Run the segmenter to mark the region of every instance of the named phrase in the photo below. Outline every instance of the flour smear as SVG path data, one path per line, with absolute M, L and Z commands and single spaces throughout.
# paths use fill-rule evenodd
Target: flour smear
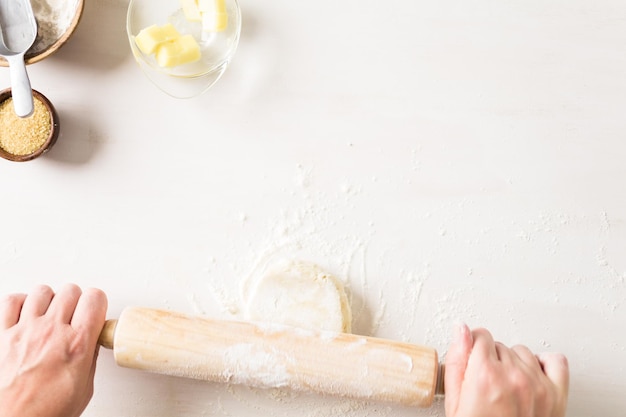
M 318 186 L 314 169 L 297 165 L 290 189 L 283 190 L 293 202 L 268 220 L 262 231 L 249 237 L 247 242 L 235 241 L 224 244 L 230 248 L 227 258 L 209 256 L 205 268 L 208 298 L 193 295 L 188 298 L 197 314 L 206 314 L 208 305 L 217 306 L 225 319 L 246 319 L 247 304 L 254 292 L 255 284 L 265 273 L 286 260 L 300 260 L 316 264 L 339 280 L 345 289 L 352 311 L 352 333 L 379 337 L 382 330 L 386 337 L 417 343 L 427 340 L 443 346 L 447 343 L 448 336 L 446 320 L 450 317 L 442 300 L 435 330 L 427 334 L 415 334 L 415 322 L 422 289 L 429 276 L 420 266 L 419 270 L 399 272 L 388 267 L 395 264 L 392 253 L 372 253 L 369 246 L 377 233 L 374 220 L 355 215 L 364 186 L 347 178 L 339 180 L 335 189 L 327 189 Z M 286 389 L 260 389 L 245 385 L 232 384 L 216 391 L 221 415 L 243 416 L 247 415 L 327 417 L 378 417 L 414 415 L 443 416 L 440 402 L 428 409 L 419 409 L 297 392 Z M 241 229 L 249 229 L 256 216 L 242 212 L 236 215 Z M 390 279 L 394 280 L 394 287 L 409 287 L 400 300 L 395 292 L 389 293 Z M 266 376 L 281 379 L 281 374 Z

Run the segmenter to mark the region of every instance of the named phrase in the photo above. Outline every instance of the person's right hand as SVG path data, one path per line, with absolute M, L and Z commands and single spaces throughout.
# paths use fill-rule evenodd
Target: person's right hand
M 471 331 L 464 325 L 458 328 L 445 360 L 445 411 L 447 417 L 565 417 L 567 403 L 569 382 L 569 371 L 566 357 L 560 354 L 547 354 L 535 355 L 525 346 L 514 346 L 509 348 L 502 344 L 494 341 L 492 336 L 486 329 L 478 329 Z

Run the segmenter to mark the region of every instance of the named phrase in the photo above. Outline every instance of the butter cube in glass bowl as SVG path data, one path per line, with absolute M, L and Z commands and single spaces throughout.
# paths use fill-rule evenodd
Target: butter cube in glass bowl
M 127 32 L 132 52 L 139 66 L 148 79 L 164 92 L 175 98 L 189 98 L 201 94 L 210 88 L 224 73 L 237 49 L 241 30 L 241 12 L 237 0 L 130 0 L 127 17 Z

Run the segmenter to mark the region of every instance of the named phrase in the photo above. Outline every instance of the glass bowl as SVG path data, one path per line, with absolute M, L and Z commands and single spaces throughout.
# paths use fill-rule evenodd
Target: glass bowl
M 218 32 L 203 32 L 201 23 L 188 21 L 185 17 L 180 0 L 130 0 L 127 17 L 127 32 L 130 46 L 137 63 L 148 79 L 164 92 L 175 98 L 190 98 L 201 94 L 207 90 L 219 79 L 226 69 L 237 49 L 241 30 L 241 12 L 237 0 L 225 0 L 226 11 L 228 15 L 226 29 Z M 191 34 L 200 46 L 201 57 L 198 61 L 167 68 L 159 66 L 153 54 L 149 55 L 144 54 L 135 43 L 135 37 L 144 29 L 153 25 L 161 26 L 170 23 L 183 35 Z

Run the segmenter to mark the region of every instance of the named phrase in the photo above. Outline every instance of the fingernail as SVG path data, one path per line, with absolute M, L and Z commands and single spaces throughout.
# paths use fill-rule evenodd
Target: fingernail
M 465 334 L 468 332 L 468 328 L 466 324 L 462 322 L 460 322 L 455 324 L 454 329 L 454 336 L 453 336 L 455 341 L 460 341 L 464 339 L 465 338 Z
M 473 338 L 470 330 L 466 323 L 461 323 L 456 326 L 455 332 L 455 339 L 457 343 L 465 347 L 465 349 L 470 349 L 473 345 Z

